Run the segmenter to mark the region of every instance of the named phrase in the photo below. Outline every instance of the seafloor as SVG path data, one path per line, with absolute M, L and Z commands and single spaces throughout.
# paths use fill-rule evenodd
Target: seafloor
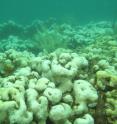
M 31 24 L 26 26 L 17 24 L 12 21 L 7 22 L 0 25 L 0 124 L 117 124 L 117 23 L 107 22 L 108 21 L 98 22 L 92 22 L 88 24 L 84 25 L 57 24 L 54 20 L 49 20 L 44 22 L 42 21 L 36 21 Z

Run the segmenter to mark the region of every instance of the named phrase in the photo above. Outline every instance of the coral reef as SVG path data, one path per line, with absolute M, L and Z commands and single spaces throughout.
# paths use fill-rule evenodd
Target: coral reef
M 0 109 L 3 114 L 0 119 L 1 123 L 8 123 L 12 124 L 14 123 L 23 124 L 27 124 L 37 122 L 40 124 L 46 124 L 48 117 L 53 123 L 57 124 L 62 123 L 66 124 L 67 123 L 73 123 L 75 115 L 77 117 L 82 114 L 86 114 L 88 111 L 88 104 L 95 104 L 98 98 L 97 92 L 95 88 L 88 82 L 84 80 L 75 80 L 75 76 L 76 76 L 79 70 L 83 70 L 88 67 L 88 61 L 84 58 L 75 53 L 66 51 L 67 52 L 60 52 L 60 49 L 54 52 L 44 56 L 38 56 L 36 57 L 30 53 L 25 53 L 25 64 L 24 66 L 24 62 L 23 56 L 20 56 L 21 52 L 11 51 L 13 52 L 7 51 L 3 54 L 11 53 L 8 55 L 12 56 L 12 61 L 15 61 L 16 58 L 21 61 L 19 66 L 11 73 L 7 77 L 5 76 L 0 78 L 0 98 L 1 100 Z M 26 59 L 28 56 L 32 56 L 32 58 L 30 57 L 30 61 Z M 88 119 L 85 119 L 86 123 L 89 124 Z M 80 123 L 77 119 L 74 123 Z M 20 61 L 16 61 L 16 66 Z M 90 94 L 86 97 L 88 92 Z M 4 119 L 7 118 L 7 120 Z M 72 118 L 72 120 L 69 119 Z M 93 118 L 92 121 L 93 124 Z
M 117 40 L 115 36 L 111 22 L 106 22 L 90 23 L 84 26 L 74 26 L 67 24 L 57 24 L 54 20 L 50 20 L 45 22 L 41 21 L 36 21 L 30 25 L 26 26 L 19 25 L 11 21 L 0 25 L 0 114 L 0 124 L 68 124 L 117 124 Z

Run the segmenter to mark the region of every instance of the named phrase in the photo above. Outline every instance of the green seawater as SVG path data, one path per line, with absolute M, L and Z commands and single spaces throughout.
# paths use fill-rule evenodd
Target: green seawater
M 112 20 L 115 18 L 117 18 L 117 1 L 115 0 L 0 0 L 0 22 L 3 22 L 9 20 L 13 20 L 19 23 L 28 24 L 37 19 L 42 20 L 47 20 L 47 19 L 52 17 L 57 19 L 57 21 L 67 22 L 74 23 L 87 23 L 91 21 L 111 20 Z

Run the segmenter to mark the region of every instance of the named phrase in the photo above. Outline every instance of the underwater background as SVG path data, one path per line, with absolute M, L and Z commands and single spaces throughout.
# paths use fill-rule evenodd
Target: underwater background
M 29 24 L 30 23 L 34 20 L 38 19 L 42 20 L 46 20 L 51 17 L 58 19 L 56 20 L 58 21 L 69 22 L 74 23 L 72 22 L 79 23 L 88 23 L 89 21 L 108 20 L 112 20 L 116 18 L 117 18 L 117 1 L 115 0 L 50 0 L 52 1 L 48 0 L 0 0 L 0 22 L 3 22 L 9 20 L 13 20 L 19 23 L 25 24 Z
M 0 0 L 0 124 L 117 124 L 117 0 Z

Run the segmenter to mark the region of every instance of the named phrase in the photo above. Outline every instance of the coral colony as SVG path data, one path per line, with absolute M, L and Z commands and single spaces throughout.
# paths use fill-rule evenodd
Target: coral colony
M 117 38 L 117 34 L 113 30 L 111 22 L 106 22 L 90 23 L 86 25 L 82 26 L 74 26 L 67 24 L 60 24 L 48 22 L 44 22 L 38 21 L 30 25 L 26 26 L 19 25 L 11 21 L 0 25 L 0 124 L 117 124 Z

